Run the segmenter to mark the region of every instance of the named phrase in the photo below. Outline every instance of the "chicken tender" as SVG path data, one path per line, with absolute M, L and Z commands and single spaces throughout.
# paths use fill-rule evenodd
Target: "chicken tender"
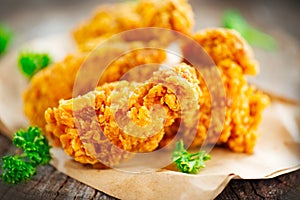
M 124 48 L 117 45 L 105 48 L 105 52 L 94 53 L 92 58 L 86 53 L 79 52 L 79 53 L 73 55 L 69 55 L 62 61 L 54 64 L 42 70 L 33 77 L 23 95 L 24 107 L 24 111 L 31 124 L 37 125 L 43 129 L 45 125 L 44 114 L 45 110 L 49 107 L 53 107 L 57 106 L 60 99 L 68 99 L 72 97 L 75 80 L 84 79 L 77 87 L 76 95 L 80 95 L 92 90 L 97 86 L 96 83 L 100 85 L 106 82 L 111 82 L 119 80 L 127 71 L 137 66 L 150 63 L 161 63 L 165 60 L 166 54 L 163 50 L 153 49 L 138 49 L 123 55 Z M 100 61 L 102 63 L 108 60 L 104 59 L 123 54 L 111 63 L 110 62 L 103 75 L 99 74 L 103 69 L 96 64 Z M 129 47 L 125 47 L 135 49 L 140 46 L 145 46 L 138 43 L 133 44 L 121 44 Z M 86 65 L 87 59 L 94 68 L 87 70 L 82 70 Z M 50 140 L 56 139 L 52 135 L 47 135 Z M 58 141 L 54 140 L 54 145 L 59 145 Z M 79 76 L 78 73 L 81 68 Z M 98 81 L 101 76 L 101 79 Z
M 163 68 L 157 72 L 145 84 L 125 81 L 107 83 L 98 87 L 93 91 L 81 96 L 68 100 L 61 100 L 58 107 L 54 108 L 48 108 L 45 114 L 46 123 L 46 131 L 59 139 L 66 153 L 71 156 L 77 161 L 83 163 L 96 164 L 100 162 L 105 165 L 112 166 L 129 157 L 128 151 L 135 152 L 149 152 L 155 150 L 163 137 L 165 128 L 172 125 L 176 119 L 182 115 L 185 126 L 190 127 L 192 123 L 197 123 L 194 118 L 198 113 L 199 108 L 198 103 L 201 93 L 195 70 L 184 63 L 173 68 Z M 186 99 L 180 99 L 185 96 L 189 97 Z
M 193 12 L 191 7 L 186 0 L 166 0 L 162 1 L 154 0 L 140 0 L 137 2 L 129 2 L 110 5 L 103 5 L 98 8 L 92 18 L 78 26 L 73 32 L 73 34 L 78 46 L 95 38 L 102 37 L 108 37 L 121 32 L 137 28 L 150 27 L 156 27 L 165 28 L 181 32 L 185 34 L 189 34 L 194 26 Z

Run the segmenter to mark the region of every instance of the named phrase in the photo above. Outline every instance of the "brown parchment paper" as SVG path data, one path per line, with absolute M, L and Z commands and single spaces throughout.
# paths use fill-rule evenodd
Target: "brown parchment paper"
M 69 157 L 59 148 L 52 148 L 52 153 L 53 159 L 51 164 L 60 171 L 92 187 L 118 198 L 127 199 L 212 199 L 218 195 L 232 178 L 257 179 L 269 178 L 295 170 L 300 168 L 300 137 L 299 133 L 300 115 L 300 106 L 284 104 L 279 102 L 272 102 L 271 106 L 267 108 L 263 116 L 263 120 L 260 126 L 261 135 L 257 143 L 254 154 L 250 155 L 234 153 L 225 149 L 215 148 L 211 151 L 212 160 L 208 161 L 206 168 L 196 175 L 191 175 L 164 169 L 155 172 L 143 173 L 127 173 L 113 169 L 101 170 L 93 169 L 75 162 Z M 17 56 L 19 49 L 8 54 L 0 59 L 0 124 L 1 132 L 11 137 L 14 131 L 21 127 L 26 127 L 28 123 L 22 112 L 22 107 L 21 94 L 27 82 L 20 73 L 17 68 Z M 74 45 L 67 35 L 59 35 L 35 40 L 20 48 L 48 52 L 57 60 L 62 59 L 66 53 L 74 51 Z

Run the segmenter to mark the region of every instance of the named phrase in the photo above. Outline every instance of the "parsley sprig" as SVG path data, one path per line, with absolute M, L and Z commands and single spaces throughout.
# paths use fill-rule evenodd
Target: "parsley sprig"
M 23 154 L 19 155 L 15 155 L 5 156 L 2 159 L 2 173 L 0 176 L 2 180 L 6 183 L 11 184 L 16 184 L 30 180 L 32 176 L 36 175 L 36 168 L 40 165 L 45 165 L 49 163 L 51 159 L 50 151 L 50 147 L 46 138 L 42 135 L 41 130 L 37 127 L 30 127 L 26 130 L 28 131 L 20 130 L 16 132 L 13 138 L 13 144 L 17 147 L 21 148 L 23 150 Z
M 21 52 L 19 55 L 18 60 L 18 64 L 23 74 L 29 78 L 30 78 L 39 71 L 44 68 L 51 64 L 52 60 L 50 56 L 46 53 L 25 52 Z
M 248 24 L 244 17 L 243 17 L 239 11 L 235 10 L 226 10 L 224 13 L 222 20 L 223 25 L 225 28 L 234 29 L 240 33 L 245 39 L 248 42 L 252 45 L 263 48 L 267 50 L 275 50 L 277 47 L 277 43 L 275 39 L 271 36 L 256 29 Z
M 195 174 L 199 172 L 199 170 L 205 167 L 205 163 L 204 162 L 211 159 L 211 156 L 204 151 L 201 151 L 193 154 L 188 152 L 184 147 L 183 141 L 181 140 L 176 143 L 175 151 L 174 149 L 172 156 L 172 160 L 180 171 L 184 173 L 190 173 Z

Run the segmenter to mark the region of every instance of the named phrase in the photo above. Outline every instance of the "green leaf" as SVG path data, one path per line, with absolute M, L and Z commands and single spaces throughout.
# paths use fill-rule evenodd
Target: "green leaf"
M 44 53 L 25 52 L 21 52 L 19 55 L 18 59 L 18 63 L 19 67 L 23 74 L 29 78 L 30 78 L 39 71 L 44 68 L 48 66 L 52 61 L 51 57 L 48 54 Z
M 204 162 L 211 159 L 210 155 L 205 152 L 206 151 L 201 151 L 193 154 L 189 153 L 184 147 L 183 141 L 181 139 L 180 141 L 176 143 L 175 149 L 173 152 L 172 156 L 172 160 L 175 164 L 178 169 L 182 172 L 186 173 L 190 173 L 194 174 L 199 173 L 200 169 L 201 169 L 205 167 L 205 163 Z
M 9 184 L 15 184 L 23 182 L 29 180 L 36 172 L 36 167 L 39 165 L 44 165 L 49 163 L 51 159 L 50 150 L 51 146 L 49 146 L 47 139 L 42 134 L 41 130 L 37 127 L 30 127 L 26 130 L 28 131 L 20 130 L 16 132 L 13 138 L 13 142 L 15 146 L 20 148 L 25 152 L 21 155 L 7 156 L 2 157 L 2 170 L 1 179 L 5 182 Z
M 248 42 L 252 45 L 255 46 L 263 48 L 267 50 L 275 50 L 277 47 L 277 43 L 275 39 L 271 36 L 256 29 L 248 24 L 247 22 L 240 13 L 239 11 L 235 10 L 228 10 L 224 12 L 222 19 L 222 23 L 225 28 L 234 29 L 240 33 L 245 39 Z
M 23 182 L 30 180 L 32 176 L 36 174 L 36 170 L 34 166 L 31 165 L 31 163 L 25 161 L 15 156 L 4 156 L 2 159 L 3 164 L 2 165 L 2 173 L 1 177 L 4 182 L 10 184 L 15 184 Z
M 6 50 L 8 46 L 12 39 L 13 35 L 12 30 L 7 26 L 3 24 L 0 24 L 0 55 L 4 53 L 5 53 Z
M 36 166 L 41 164 L 44 165 L 49 163 L 51 159 L 50 151 L 50 147 L 48 143 L 48 140 L 42 134 L 41 130 L 37 127 L 29 127 L 27 131 L 21 130 L 17 131 L 13 139 L 13 143 L 18 147 L 21 148 L 33 163 Z

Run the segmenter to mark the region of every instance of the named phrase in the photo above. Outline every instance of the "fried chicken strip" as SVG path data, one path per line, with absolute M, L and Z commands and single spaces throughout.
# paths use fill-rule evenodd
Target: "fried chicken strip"
M 46 124 L 46 131 L 59 139 L 66 153 L 71 156 L 77 161 L 83 163 L 96 164 L 100 162 L 108 166 L 112 166 L 117 164 L 124 159 L 129 157 L 127 151 L 136 152 L 150 152 L 156 149 L 163 137 L 165 128 L 172 125 L 176 119 L 182 115 L 184 119 L 183 122 L 187 128 L 198 122 L 195 117 L 198 113 L 199 108 L 198 103 L 201 93 L 195 69 L 185 64 L 181 64 L 172 68 L 163 68 L 157 72 L 145 84 L 124 81 L 108 83 L 98 87 L 93 91 L 81 96 L 68 100 L 61 100 L 58 107 L 54 108 L 48 108 L 45 114 Z

